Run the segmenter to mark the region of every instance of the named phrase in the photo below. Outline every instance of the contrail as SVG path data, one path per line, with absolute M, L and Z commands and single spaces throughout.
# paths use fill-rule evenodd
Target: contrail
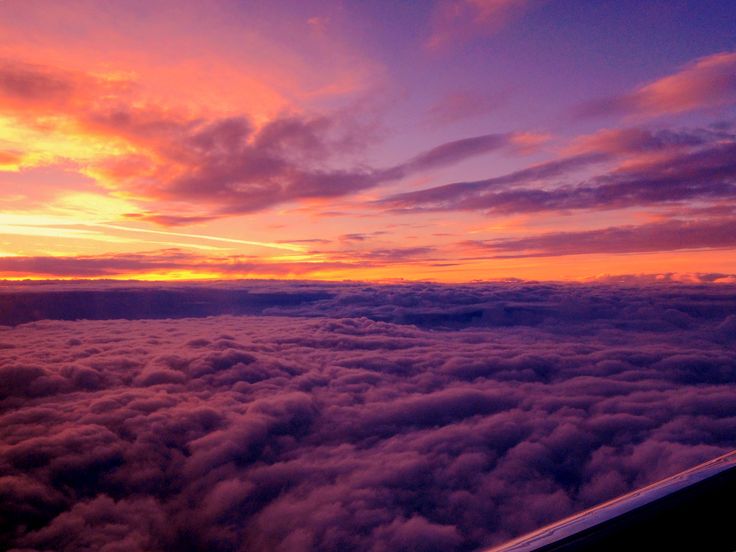
M 304 252 L 306 248 L 296 245 L 271 242 L 263 242 L 220 237 L 205 235 L 154 230 L 128 227 L 111 224 L 101 223 L 87 223 L 84 225 L 133 232 L 146 233 L 173 236 L 194 238 L 221 242 L 242 244 L 284 250 L 300 252 Z

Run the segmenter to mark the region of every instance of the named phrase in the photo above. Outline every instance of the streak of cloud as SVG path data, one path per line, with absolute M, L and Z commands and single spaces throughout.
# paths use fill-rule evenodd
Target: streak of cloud
M 657 116 L 703 109 L 715 108 L 736 103 L 736 52 L 720 52 L 697 60 L 688 64 L 677 72 L 654 81 L 626 94 L 589 102 L 579 107 L 575 113 L 582 117 L 621 115 Z

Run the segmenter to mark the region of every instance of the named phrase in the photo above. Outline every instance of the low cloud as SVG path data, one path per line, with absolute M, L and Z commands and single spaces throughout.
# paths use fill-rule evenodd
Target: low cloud
M 249 284 L 221 283 L 219 288 L 190 287 L 181 295 L 201 304 L 197 289 L 243 290 L 262 297 L 259 316 L 192 318 L 176 320 L 42 321 L 0 329 L 0 474 L 0 539 L 12 550 L 369 550 L 472 550 L 498 542 L 716 456 L 734 447 L 734 286 L 633 283 L 576 285 L 516 282 L 451 286 L 255 282 Z M 53 303 L 49 290 L 69 292 L 70 284 L 17 284 L 10 293 L 35 294 Z M 76 292 L 118 294 L 122 286 L 103 282 L 73 285 Z M 156 287 L 130 283 L 122 288 L 156 291 L 184 289 L 172 283 Z

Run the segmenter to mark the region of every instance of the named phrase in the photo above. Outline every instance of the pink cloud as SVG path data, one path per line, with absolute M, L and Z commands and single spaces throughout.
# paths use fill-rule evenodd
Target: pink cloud
M 484 93 L 464 90 L 448 93 L 431 105 L 427 113 L 428 123 L 437 125 L 453 123 L 475 117 L 486 115 L 498 109 L 508 101 L 509 93 Z
M 434 9 L 431 22 L 431 33 L 425 45 L 432 50 L 449 46 L 454 42 L 463 41 L 474 35 L 482 35 L 493 34 L 525 11 L 531 4 L 530 0 L 439 0 Z
M 701 58 L 687 65 L 677 72 L 640 87 L 630 93 L 590 102 L 580 107 L 577 112 L 582 116 L 629 115 L 656 116 L 733 105 L 736 101 L 736 52 L 724 52 Z

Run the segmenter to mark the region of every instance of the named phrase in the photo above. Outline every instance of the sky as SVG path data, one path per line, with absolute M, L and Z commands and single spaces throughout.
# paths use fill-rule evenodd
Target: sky
M 443 0 L 422 2 L 356 1 L 178 1 L 2 0 L 0 12 L 0 278 L 107 278 L 152 280 L 254 278 L 465 281 L 505 278 L 583 280 L 626 274 L 718 274 L 728 281 L 736 271 L 736 6 L 730 1 Z

